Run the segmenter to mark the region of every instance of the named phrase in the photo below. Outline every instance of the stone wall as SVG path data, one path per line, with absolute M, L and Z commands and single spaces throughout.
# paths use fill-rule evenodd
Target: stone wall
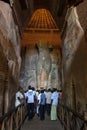
M 22 56 L 26 58 L 25 59 L 23 58 L 24 59 L 22 65 L 23 66 L 21 70 L 20 83 L 21 85 L 25 86 L 26 90 L 27 89 L 29 85 L 30 85 L 36 88 L 51 88 L 55 87 L 59 89 L 60 89 L 60 71 L 59 71 L 61 59 L 60 52 L 61 51 L 57 48 L 49 48 L 48 44 L 46 42 L 40 41 L 42 42 L 38 42 L 37 45 L 36 45 L 32 47 L 26 47 L 26 50 L 24 55 Z
M 87 40 L 85 38 L 85 32 L 82 27 L 80 23 L 79 17 L 80 13 L 78 16 L 77 9 L 74 7 L 72 7 L 67 13 L 66 20 L 67 18 L 67 23 L 65 35 L 64 39 L 63 50 L 63 94 L 64 102 L 70 107 L 77 110 L 77 111 L 82 112 L 85 110 L 86 110 L 87 103 L 86 99 L 87 99 L 86 95 L 87 95 L 87 61 L 87 50 L 86 52 L 87 44 Z
M 28 86 L 30 85 L 36 88 L 37 86 L 36 77 L 37 79 L 36 75 L 37 71 L 36 73 L 37 63 L 37 53 L 35 49 L 36 48 L 31 47 L 33 48 L 30 47 L 28 47 L 26 48 L 25 61 L 25 77 L 24 78 L 25 86 L 29 87 Z
M 1 107 L 0 108 L 0 117 L 2 115 L 4 111 L 3 112 L 4 104 L 4 98 L 5 86 L 5 82 L 7 75 L 8 70 L 7 66 L 7 62 L 5 57 L 2 51 L 2 48 L 0 44 L 0 106 L 3 106 Z
M 20 39 L 18 29 L 14 22 L 14 20 L 12 16 L 12 11 L 9 5 L 5 3 L 2 1 L 0 1 L 0 91 L 0 106 L 3 106 L 0 109 L 0 113 L 1 115 L 8 111 L 10 108 L 14 107 L 15 99 L 15 93 L 17 90 L 19 83 L 19 76 L 21 63 L 20 50 Z

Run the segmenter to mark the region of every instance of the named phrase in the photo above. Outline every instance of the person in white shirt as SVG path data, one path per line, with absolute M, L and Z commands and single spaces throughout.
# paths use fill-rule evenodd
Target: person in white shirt
M 46 94 L 46 107 L 47 115 L 50 116 L 51 106 L 51 96 L 52 94 L 51 89 L 48 89 L 47 93 Z
M 51 120 L 57 120 L 57 107 L 58 103 L 59 95 L 56 88 L 54 88 L 53 91 L 51 98 L 51 105 L 52 103 L 51 108 Z
M 16 97 L 15 103 L 15 107 L 19 106 L 24 100 L 23 88 L 19 87 L 18 90 L 17 94 L 16 92 L 16 96 L 15 99 Z
M 46 97 L 44 93 L 44 90 L 41 90 L 41 92 L 38 97 L 39 103 L 39 112 L 40 120 L 44 120 L 45 118 L 45 107 L 46 101 Z
M 30 85 L 29 88 L 29 89 L 25 95 L 25 98 L 27 98 L 27 104 L 28 116 L 28 120 L 32 119 L 33 118 L 35 113 L 34 112 L 34 105 L 35 95 Z

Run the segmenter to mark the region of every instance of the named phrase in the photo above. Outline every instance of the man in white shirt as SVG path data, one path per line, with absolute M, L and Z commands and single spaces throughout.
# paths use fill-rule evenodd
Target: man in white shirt
M 52 94 L 51 89 L 48 89 L 47 93 L 46 94 L 46 107 L 47 115 L 50 116 L 51 106 L 51 96 Z
M 59 95 L 56 88 L 54 88 L 53 91 L 51 98 L 52 105 L 51 106 L 51 120 L 57 120 L 57 107 L 58 103 Z
M 40 120 L 44 120 L 45 118 L 45 107 L 46 101 L 46 97 L 44 93 L 44 90 L 41 90 L 41 92 L 38 97 L 39 103 L 39 112 Z
M 23 89 L 24 88 L 19 87 L 18 92 L 16 94 L 15 107 L 19 106 L 23 101 L 24 100 Z
M 29 89 L 25 95 L 25 98 L 27 98 L 27 102 L 28 116 L 28 120 L 32 119 L 34 116 L 34 105 L 35 95 L 30 85 L 29 88 Z

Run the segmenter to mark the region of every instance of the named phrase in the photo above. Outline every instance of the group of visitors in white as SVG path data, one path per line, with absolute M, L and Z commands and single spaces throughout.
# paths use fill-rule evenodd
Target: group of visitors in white
M 35 90 L 33 87 L 29 86 L 27 91 L 25 92 L 23 92 L 23 88 L 20 88 L 18 92 L 16 94 L 16 98 L 15 105 L 16 107 L 21 104 L 21 103 L 26 102 L 27 106 L 28 118 L 28 120 L 31 120 L 34 116 L 36 113 L 40 119 L 40 120 L 44 120 L 45 118 L 45 114 L 46 112 L 47 116 L 50 116 L 50 119 L 53 120 L 57 120 L 57 108 L 60 96 L 60 95 L 57 89 L 55 88 L 54 88 L 51 90 L 50 88 L 46 90 L 43 89 L 39 90 Z

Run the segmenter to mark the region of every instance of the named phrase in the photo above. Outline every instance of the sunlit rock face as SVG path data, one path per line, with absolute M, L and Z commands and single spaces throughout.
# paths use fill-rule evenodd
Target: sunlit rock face
M 24 70 L 21 71 L 24 71 L 24 77 L 22 81 L 24 82 L 24 86 L 27 88 L 30 85 L 34 87 L 39 89 L 42 88 L 51 88 L 55 87 L 56 88 L 60 88 L 60 78 L 59 74 L 60 76 L 59 69 L 61 60 L 60 57 L 60 52 L 57 47 L 55 50 L 55 48 L 49 49 L 49 48 L 48 44 L 44 42 L 40 42 L 40 43 L 38 42 L 36 46 L 32 47 L 34 48 L 28 47 L 26 48 L 25 57 L 25 66 Z
M 0 1 L 0 91 L 0 106 L 1 106 L 0 110 L 0 114 L 4 114 L 5 113 L 14 106 L 15 102 L 15 93 L 17 90 L 18 85 L 19 81 L 19 76 L 21 63 L 20 50 L 20 39 L 18 30 L 17 26 L 16 26 L 12 15 L 12 11 L 10 5 L 2 1 Z
M 37 57 L 38 59 L 37 50 L 36 52 L 35 48 L 26 47 L 28 48 L 26 48 L 25 59 L 25 66 L 24 79 L 24 86 L 27 87 L 30 85 L 31 85 L 31 86 L 36 88 L 37 86 L 37 81 L 36 77 L 37 71 L 36 73 L 37 69 Z
M 51 60 L 49 51 L 47 45 L 44 43 L 42 43 L 42 46 L 39 42 L 38 47 L 38 55 L 37 70 L 37 77 L 38 87 L 41 88 L 47 88 L 48 86 L 48 80 L 49 74 L 51 70 Z
M 77 111 L 81 112 L 87 109 L 86 107 L 87 101 L 86 94 L 87 96 L 87 66 L 87 49 L 86 51 L 87 46 L 87 42 L 84 37 L 84 31 L 81 25 L 79 20 L 79 16 L 77 12 L 77 9 L 73 7 L 73 8 L 70 9 L 68 13 L 67 11 L 67 25 L 65 35 L 63 49 L 63 82 L 64 100 L 68 106 L 72 108 L 77 110 Z
M 18 64 L 18 71 L 20 71 L 21 62 L 20 51 L 20 39 L 18 27 L 16 26 L 12 15 L 12 11 L 9 4 L 6 3 L 2 1 L 0 1 L 0 32 L 1 32 L 3 36 L 0 43 L 3 49 L 3 51 L 7 59 L 9 68 L 14 70 L 12 70 L 13 72 L 14 77 L 15 75 L 14 73 L 16 72 L 15 67 L 16 69 L 16 64 Z M 16 55 L 14 56 L 15 58 L 16 59 L 12 59 L 12 58 L 11 53 L 10 55 L 11 49 L 13 49 L 13 53 L 14 53 L 16 54 L 12 54 L 12 55 Z M 4 45 L 3 43 L 4 41 Z
M 60 55 L 60 51 L 58 49 L 54 49 L 52 50 L 54 51 L 50 52 L 51 62 L 51 70 L 49 76 L 48 84 L 50 84 L 48 86 L 52 88 L 55 87 L 59 89 L 60 89 L 60 83 L 61 85 L 60 80 L 60 70 L 61 72 L 60 67 L 60 61 L 61 63 Z

